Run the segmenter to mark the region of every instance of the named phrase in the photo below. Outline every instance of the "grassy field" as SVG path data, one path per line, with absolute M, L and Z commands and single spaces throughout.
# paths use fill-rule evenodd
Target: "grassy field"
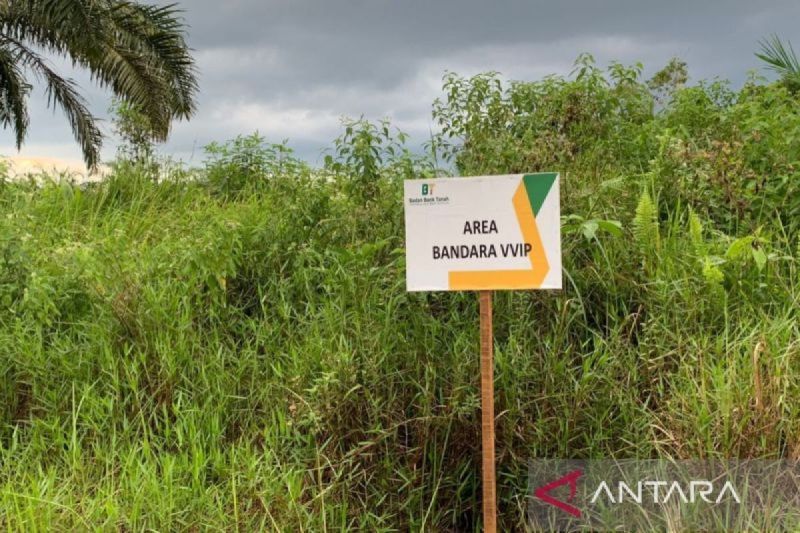
M 468 79 L 449 76 L 433 114 L 443 133 L 433 137 L 425 155 L 412 154 L 390 127 L 361 121 L 347 123 L 322 169 L 310 168 L 285 149 L 252 136 L 210 146 L 205 167 L 188 170 L 120 159 L 104 183 L 80 186 L 61 180 L 0 182 L 0 528 L 31 531 L 103 529 L 323 531 L 341 529 L 467 531 L 480 525 L 480 430 L 477 309 L 475 293 L 405 293 L 401 179 L 452 173 L 474 174 L 556 170 L 562 173 L 564 291 L 501 293 L 495 299 L 496 398 L 499 508 L 503 530 L 524 529 L 528 459 L 534 458 L 771 457 L 800 458 L 800 279 L 800 97 L 781 84 L 752 80 L 737 91 L 720 82 L 682 86 L 669 72 L 646 83 L 635 66 L 600 70 L 584 56 L 572 77 L 506 85 L 491 73 Z

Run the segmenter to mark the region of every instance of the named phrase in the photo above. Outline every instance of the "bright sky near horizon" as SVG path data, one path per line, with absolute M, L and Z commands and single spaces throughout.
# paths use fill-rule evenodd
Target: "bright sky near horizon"
M 390 118 L 395 125 L 410 134 L 413 142 L 422 142 L 429 136 L 431 103 L 440 93 L 442 75 L 448 70 L 465 75 L 494 69 L 510 79 L 537 79 L 549 74 L 568 74 L 578 53 L 591 52 L 602 66 L 615 59 L 627 64 L 641 60 L 650 75 L 675 55 L 687 61 L 692 80 L 719 77 L 741 84 L 750 69 L 763 69 L 755 54 L 759 40 L 773 33 L 800 45 L 797 23 L 800 18 L 800 3 L 796 0 L 749 1 L 743 0 L 671 1 L 613 0 L 516 1 L 442 0 L 340 0 L 227 0 L 184 0 L 180 2 L 189 27 L 188 42 L 194 50 L 200 76 L 199 110 L 193 121 L 176 123 L 171 138 L 160 150 L 194 165 L 203 160 L 202 146 L 257 130 L 274 143 L 286 139 L 299 155 L 313 163 L 321 163 L 321 152 L 340 132 L 340 117 Z M 80 165 L 80 152 L 60 111 L 48 110 L 41 89 L 30 98 L 31 124 L 25 146 L 17 153 L 10 132 L 0 130 L 0 154 L 35 161 L 42 157 Z M 79 81 L 94 113 L 105 119 L 104 130 L 111 134 L 106 112 L 112 96 L 92 85 L 86 72 L 74 71 L 63 61 L 54 59 L 54 65 Z M 109 135 L 103 149 L 104 158 L 113 157 L 116 140 Z

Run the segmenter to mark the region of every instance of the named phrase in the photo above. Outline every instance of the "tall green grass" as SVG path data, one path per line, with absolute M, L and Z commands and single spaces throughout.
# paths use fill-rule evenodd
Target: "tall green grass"
M 437 165 L 370 149 L 368 134 L 357 155 L 334 152 L 328 170 L 314 170 L 255 139 L 213 148 L 208 168 L 155 181 L 132 165 L 122 164 L 100 185 L 0 183 L 0 523 L 6 530 L 243 530 L 477 530 L 480 523 L 480 433 L 477 304 L 475 293 L 405 293 L 401 177 L 431 174 Z M 778 86 L 752 86 L 727 103 L 714 102 L 709 88 L 681 89 L 664 112 L 587 114 L 573 126 L 555 126 L 532 141 L 539 116 L 521 117 L 517 132 L 471 121 L 473 142 L 458 149 L 461 172 L 513 170 L 534 160 L 551 135 L 570 150 L 544 163 L 563 173 L 564 291 L 510 292 L 495 295 L 496 402 L 499 504 L 503 529 L 525 529 L 527 460 L 537 457 L 800 457 L 800 351 L 797 217 L 791 212 L 775 212 L 796 175 L 788 132 L 767 149 L 727 137 L 741 135 L 741 124 L 780 105 L 783 123 L 798 124 L 797 104 Z M 496 98 L 519 107 L 523 95 L 560 106 L 603 97 L 643 99 L 639 91 L 586 75 L 517 86 Z M 746 170 L 769 159 L 770 196 L 714 180 L 731 166 Z M 726 142 L 741 164 L 701 154 L 714 142 Z M 503 134 L 514 152 L 496 151 Z M 590 120 L 611 121 L 598 130 Z

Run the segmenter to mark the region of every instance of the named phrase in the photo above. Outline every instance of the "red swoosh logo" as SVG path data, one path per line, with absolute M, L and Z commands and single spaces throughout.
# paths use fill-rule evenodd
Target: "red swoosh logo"
M 574 516 L 580 518 L 581 514 L 581 510 L 568 503 L 573 501 L 577 491 L 577 480 L 583 474 L 582 470 L 575 470 L 548 484 L 537 488 L 534 492 L 534 496 Z M 570 489 L 570 493 L 566 502 L 552 497 L 549 493 L 555 489 L 564 485 L 569 485 Z

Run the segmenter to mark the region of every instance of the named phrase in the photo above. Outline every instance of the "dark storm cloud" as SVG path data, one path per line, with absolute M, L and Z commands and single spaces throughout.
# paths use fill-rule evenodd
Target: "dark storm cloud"
M 182 3 L 201 75 L 200 111 L 192 122 L 177 124 L 166 150 L 186 158 L 201 145 L 258 129 L 273 141 L 289 137 L 291 145 L 311 160 L 338 133 L 340 116 L 389 117 L 420 141 L 428 135 L 431 100 L 438 94 L 441 77 L 445 69 L 467 74 L 494 69 L 513 79 L 534 79 L 550 73 L 567 74 L 576 55 L 588 50 L 603 64 L 614 58 L 624 62 L 643 61 L 649 73 L 677 54 L 688 61 L 693 79 L 720 76 L 741 83 L 748 69 L 760 67 L 753 55 L 758 40 L 774 31 L 797 42 L 796 22 L 800 16 L 800 4 L 795 0 L 764 2 L 740 1 L 534 1 L 349 0 L 234 1 L 186 0 Z M 32 118 L 46 125 L 35 125 L 29 141 L 32 151 L 37 142 L 51 147 L 60 142 L 64 150 L 78 156 L 61 117 L 38 112 Z M 103 111 L 109 102 L 102 92 L 90 91 L 94 110 Z M 4 133 L 1 142 L 11 139 Z

